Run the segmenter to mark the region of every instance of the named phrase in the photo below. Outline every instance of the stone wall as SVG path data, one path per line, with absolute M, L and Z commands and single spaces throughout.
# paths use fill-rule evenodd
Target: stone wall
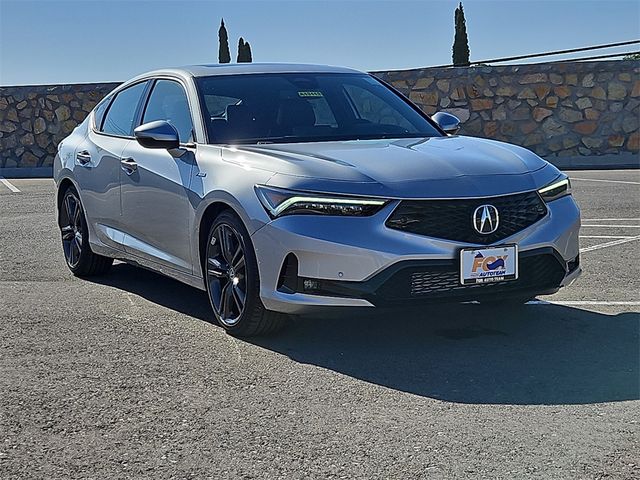
M 84 84 L 37 86 L 0 87 L 0 168 L 25 167 L 51 167 L 59 142 L 73 130 L 105 95 L 118 85 L 118 83 L 108 83 L 106 84 Z
M 374 73 L 408 96 L 426 112 L 446 111 L 458 116 L 463 122 L 461 134 L 492 138 L 524 146 L 551 161 L 562 157 L 599 156 L 609 159 L 614 155 L 636 156 L 640 147 L 640 61 L 604 61 L 600 62 L 569 62 L 508 66 L 405 70 Z M 0 87 L 0 168 L 31 167 L 50 167 L 58 144 L 117 83 Z
M 454 114 L 463 122 L 460 134 L 491 138 L 521 145 L 552 161 L 554 157 L 566 157 L 620 154 L 636 154 L 640 147 L 639 117 L 640 93 L 640 61 L 598 61 L 594 62 L 571 62 L 492 67 L 488 66 L 379 72 L 374 73 L 408 96 L 428 114 L 444 111 Z

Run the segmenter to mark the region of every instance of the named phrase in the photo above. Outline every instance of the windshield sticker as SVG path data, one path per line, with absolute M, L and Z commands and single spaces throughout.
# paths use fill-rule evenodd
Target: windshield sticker
M 318 91 L 298 91 L 298 95 L 301 97 L 308 98 L 314 98 L 323 97 L 323 96 L 322 92 Z

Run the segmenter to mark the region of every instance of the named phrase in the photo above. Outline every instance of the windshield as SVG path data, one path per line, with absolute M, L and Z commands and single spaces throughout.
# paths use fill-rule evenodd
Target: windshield
M 196 78 L 210 143 L 223 144 L 294 142 L 306 142 L 442 136 L 437 129 L 420 113 L 405 100 L 373 77 L 365 74 L 291 73 L 269 74 L 224 75 Z

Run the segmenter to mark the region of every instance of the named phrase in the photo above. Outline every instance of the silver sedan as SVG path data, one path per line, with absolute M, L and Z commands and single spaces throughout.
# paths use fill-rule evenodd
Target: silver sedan
M 111 92 L 59 147 L 54 166 L 62 246 L 69 269 L 78 276 L 105 274 L 115 259 L 143 266 L 207 291 L 216 320 L 232 335 L 257 335 L 278 329 L 288 314 L 300 314 L 316 310 L 359 307 L 396 309 L 422 303 L 477 301 L 500 306 L 523 303 L 537 295 L 553 293 L 580 275 L 578 236 L 580 217 L 567 176 L 529 150 L 501 142 L 455 135 L 459 120 L 443 112 L 429 117 L 390 86 L 372 76 L 352 69 L 307 65 L 243 64 L 187 67 L 150 72 L 130 80 Z

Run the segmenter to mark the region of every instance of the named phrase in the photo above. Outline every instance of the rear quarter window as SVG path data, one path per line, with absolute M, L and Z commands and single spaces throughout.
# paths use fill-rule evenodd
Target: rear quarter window
M 113 97 L 109 95 L 102 100 L 95 108 L 94 113 L 94 126 L 97 130 L 101 129 L 104 116 L 106 112 Z

